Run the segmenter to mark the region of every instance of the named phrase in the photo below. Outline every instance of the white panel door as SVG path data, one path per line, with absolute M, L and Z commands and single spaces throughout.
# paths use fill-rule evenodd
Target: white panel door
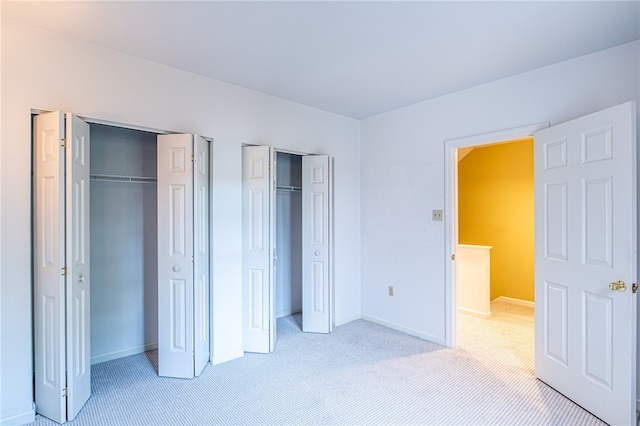
M 90 129 L 88 124 L 77 117 L 66 113 L 66 195 L 66 263 L 67 267 L 66 292 L 66 362 L 68 394 L 67 399 L 67 420 L 73 420 L 91 395 L 90 332 L 90 221 L 90 173 Z
M 275 183 L 274 149 L 267 146 L 243 147 L 243 258 L 243 347 L 246 352 L 270 353 L 274 348 L 276 331 L 274 262 L 275 223 Z
M 34 235 L 34 278 L 35 390 L 36 412 L 59 423 L 64 423 L 67 418 L 66 414 L 65 303 L 65 274 L 64 229 L 65 225 L 64 204 L 65 191 L 64 178 L 64 116 L 60 111 L 34 116 L 34 166 L 35 170 Z
M 534 145 L 535 171 L 535 346 L 536 376 L 609 424 L 635 424 L 636 388 L 636 296 L 631 288 L 636 281 L 637 244 L 636 239 L 636 112 L 634 103 L 628 103 L 537 132 Z M 609 285 L 624 280 L 626 291 L 615 291 Z
M 194 264 L 194 313 L 195 375 L 199 376 L 209 359 L 210 351 L 209 328 L 210 319 L 209 300 L 210 254 L 209 236 L 209 143 L 197 134 L 194 138 Z
M 158 135 L 157 153 L 158 222 L 158 366 L 160 376 L 190 378 L 194 376 L 194 329 L 193 206 L 192 135 L 188 134 Z
M 90 355 L 90 312 L 89 199 L 90 133 L 88 124 L 71 114 L 63 115 L 60 111 L 39 115 L 34 118 L 34 145 L 35 190 L 34 213 L 34 256 L 35 366 L 36 412 L 59 423 L 74 419 L 91 395 Z
M 322 155 L 302 156 L 302 223 L 303 269 L 302 302 L 303 332 L 329 333 L 333 331 L 334 324 L 333 311 L 333 248 L 333 181 L 332 160 L 329 156 Z

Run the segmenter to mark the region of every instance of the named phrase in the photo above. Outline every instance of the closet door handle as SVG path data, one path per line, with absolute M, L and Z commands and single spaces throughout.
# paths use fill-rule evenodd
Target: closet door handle
M 318 250 L 316 250 L 314 254 L 316 255 L 314 256 L 320 256 L 321 252 Z
M 85 276 L 81 274 L 80 276 L 79 274 L 78 280 L 80 283 L 84 282 L 85 277 L 83 277 Z
M 181 269 L 182 268 L 178 265 L 174 265 L 172 268 L 173 271 L 175 272 L 179 272 Z

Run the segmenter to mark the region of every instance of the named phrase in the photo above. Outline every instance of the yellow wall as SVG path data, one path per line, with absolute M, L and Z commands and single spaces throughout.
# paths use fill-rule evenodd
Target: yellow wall
M 493 246 L 491 253 L 491 300 L 503 296 L 530 301 L 534 301 L 534 210 L 533 177 L 533 139 L 522 139 L 515 142 L 476 148 L 469 153 L 458 163 L 458 213 L 459 243 Z

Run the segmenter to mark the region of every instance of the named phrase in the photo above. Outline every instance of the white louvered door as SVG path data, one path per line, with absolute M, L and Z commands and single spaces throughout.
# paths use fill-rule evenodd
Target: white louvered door
M 274 154 L 273 148 L 266 146 L 243 147 L 243 183 L 243 290 L 243 347 L 246 352 L 270 353 L 274 349 L 276 333 L 275 314 L 274 244 L 275 238 L 275 186 L 274 182 L 275 170 L 273 170 Z
M 637 282 L 636 199 L 636 111 L 634 103 L 627 103 L 537 132 L 534 145 L 535 173 L 535 346 L 536 376 L 609 424 L 635 424 L 636 392 L 636 296 L 630 287 Z M 625 291 L 612 290 L 609 284 L 624 281 L 627 287 Z
M 302 157 L 302 193 L 303 201 L 302 210 L 303 282 L 302 286 L 303 322 L 303 332 L 329 333 L 333 331 L 334 326 L 333 303 L 333 216 L 333 174 L 331 157 L 324 155 L 308 155 Z

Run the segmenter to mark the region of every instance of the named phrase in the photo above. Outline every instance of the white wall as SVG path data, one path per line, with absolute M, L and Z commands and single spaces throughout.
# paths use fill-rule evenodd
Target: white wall
M 640 101 L 640 41 L 618 47 L 463 91 L 364 120 L 361 125 L 362 292 L 362 312 L 365 317 L 441 343 L 445 342 L 445 265 L 449 256 L 445 251 L 445 223 L 431 221 L 431 210 L 444 208 L 444 140 L 508 129 L 540 122 L 549 122 L 553 125 L 631 100 Z M 387 296 L 387 285 L 395 285 L 395 297 Z
M 47 33 L 2 20 L 2 127 L 0 187 L 1 219 L 0 281 L 1 285 L 0 342 L 2 346 L 0 366 L 0 422 L 20 423 L 30 420 L 33 416 L 31 308 L 31 146 L 30 109 L 69 111 L 81 116 L 161 130 L 195 133 L 214 138 L 213 236 L 214 324 L 213 359 L 215 364 L 242 355 L 241 320 L 241 147 L 243 143 L 270 144 L 279 148 L 312 153 L 330 154 L 336 157 L 336 301 L 337 323 L 343 323 L 360 316 L 360 237 L 359 233 L 360 203 L 359 122 L 317 110 Z

